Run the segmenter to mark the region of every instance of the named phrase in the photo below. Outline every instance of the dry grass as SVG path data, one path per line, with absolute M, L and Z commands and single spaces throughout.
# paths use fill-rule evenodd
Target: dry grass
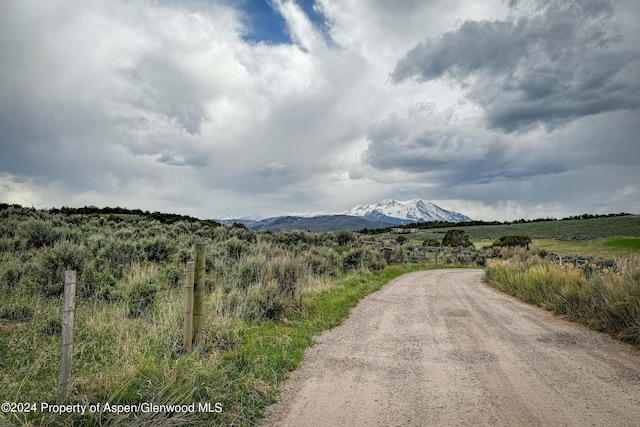
M 586 266 L 586 271 L 569 264 L 562 265 L 533 256 L 527 256 L 526 251 L 521 250 L 510 253 L 507 259 L 487 260 L 487 280 L 500 289 L 525 301 L 564 315 L 569 319 L 583 323 L 596 330 L 606 332 L 618 338 L 640 346 L 640 255 L 635 255 L 618 259 L 615 266 L 594 271 L 593 266 Z

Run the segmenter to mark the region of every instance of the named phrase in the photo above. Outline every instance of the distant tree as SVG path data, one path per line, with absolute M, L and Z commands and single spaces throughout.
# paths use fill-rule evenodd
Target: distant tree
M 442 246 L 457 247 L 467 247 L 474 245 L 471 243 L 467 234 L 464 230 L 460 229 L 449 229 L 445 235 L 442 241 Z

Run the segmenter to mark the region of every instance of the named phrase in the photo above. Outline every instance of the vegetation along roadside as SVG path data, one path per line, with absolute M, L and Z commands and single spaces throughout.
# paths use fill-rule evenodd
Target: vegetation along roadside
M 485 258 L 470 250 L 441 250 L 437 264 L 407 264 L 407 249 L 395 241 L 373 246 L 356 233 L 252 232 L 241 226 L 224 227 L 214 223 L 175 217 L 164 220 L 161 214 L 145 215 L 121 213 L 42 211 L 6 205 L 0 212 L 0 392 L 0 402 L 55 402 L 60 356 L 63 280 L 65 270 L 71 269 L 77 272 L 77 283 L 71 388 L 67 403 L 79 405 L 104 404 L 117 405 L 210 403 L 213 412 L 106 412 L 59 414 L 44 412 L 7 412 L 0 414 L 0 424 L 72 425 L 252 425 L 276 396 L 278 387 L 288 372 L 296 368 L 315 335 L 340 323 L 360 299 L 401 274 L 418 269 L 483 262 Z M 192 249 L 195 242 L 206 243 L 205 315 L 202 338 L 190 353 L 182 345 L 185 263 L 192 258 Z
M 595 330 L 608 333 L 617 338 L 633 344 L 640 350 L 640 255 L 633 255 L 606 262 L 591 259 L 580 262 L 562 262 L 557 258 L 544 257 L 540 250 L 530 250 L 523 248 L 512 248 L 501 251 L 502 259 L 487 259 L 486 278 L 490 284 L 528 303 L 536 305 L 561 315 L 570 320 L 579 322 Z

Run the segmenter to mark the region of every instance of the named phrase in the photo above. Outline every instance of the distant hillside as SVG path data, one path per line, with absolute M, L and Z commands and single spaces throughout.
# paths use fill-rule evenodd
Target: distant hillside
M 242 223 L 252 230 L 282 231 L 295 229 L 311 231 L 356 231 L 376 229 L 422 222 L 432 222 L 457 223 L 471 220 L 464 215 L 443 209 L 436 205 L 419 199 L 414 199 L 407 201 L 399 201 L 388 199 L 373 205 L 359 205 L 340 214 L 334 214 L 295 216 L 291 215 L 261 219 L 256 215 L 249 217 L 231 218 L 227 217 L 216 220 L 224 224 Z
M 271 231 L 302 230 L 316 232 L 339 231 L 357 231 L 369 228 L 373 228 L 388 227 L 388 223 L 373 221 L 353 216 L 343 215 L 323 215 L 314 217 L 284 216 L 264 219 L 258 222 L 252 221 L 238 221 L 245 224 L 249 229 L 258 231 L 260 230 Z
M 517 222 L 505 224 L 500 224 L 465 226 L 454 226 L 446 228 L 428 230 L 428 233 L 440 236 L 445 233 L 448 228 L 461 228 L 465 230 L 471 239 L 496 239 L 502 236 L 517 234 L 526 234 L 533 238 L 567 240 L 588 240 L 596 238 L 613 237 L 640 237 L 640 215 L 625 215 L 617 216 L 582 219 L 572 219 L 529 222 Z

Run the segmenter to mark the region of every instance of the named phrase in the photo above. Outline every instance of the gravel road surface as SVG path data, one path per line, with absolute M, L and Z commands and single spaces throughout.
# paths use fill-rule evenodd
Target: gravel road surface
M 448 269 L 417 272 L 402 276 L 361 301 L 342 325 L 319 336 L 316 345 L 308 350 L 304 362 L 284 385 L 281 402 L 269 408 L 261 425 L 270 426 L 462 426 L 466 425 L 527 426 L 640 426 L 640 353 L 629 346 L 556 317 L 545 311 L 522 303 L 483 284 L 483 270 Z

